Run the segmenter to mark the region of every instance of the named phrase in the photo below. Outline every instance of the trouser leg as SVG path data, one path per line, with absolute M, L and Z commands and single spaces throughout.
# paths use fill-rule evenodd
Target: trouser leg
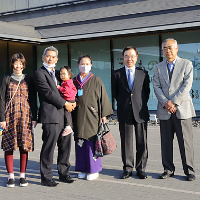
M 65 109 L 64 116 L 65 120 L 63 121 L 65 121 L 65 125 L 63 126 L 71 126 L 71 129 L 73 125 L 72 122 L 72 117 L 71 112 L 69 112 L 66 110 Z
M 123 166 L 123 170 L 128 172 L 132 171 L 134 164 L 133 147 L 133 125 L 125 124 L 127 123 L 121 123 L 120 121 L 119 126 L 121 141 L 121 151 Z
M 171 117 L 170 118 L 169 120 L 160 120 L 160 129 L 161 141 L 161 145 L 162 163 L 165 171 L 169 171 L 173 172 L 175 171 L 175 167 L 173 163 L 173 148 L 174 130 L 173 125 Z
M 64 176 L 69 175 L 70 165 L 71 167 L 69 160 L 71 149 L 71 135 L 73 134 L 69 134 L 65 136 L 62 136 L 62 134 L 60 134 L 57 144 L 58 148 L 58 152 L 57 163 L 58 174 L 61 176 Z
M 148 155 L 147 142 L 147 122 L 143 122 L 145 123 L 135 123 L 135 127 L 136 149 L 136 170 L 139 171 L 145 171 L 146 166 L 147 162 Z
M 195 173 L 194 168 L 194 158 L 193 143 L 192 124 L 192 118 L 181 120 L 176 117 L 176 115 L 173 115 L 173 119 L 176 133 L 178 141 L 182 162 L 184 172 L 186 175 Z
M 42 127 L 43 131 L 42 136 L 43 143 L 40 155 L 40 165 L 41 179 L 44 180 L 51 180 L 53 176 L 52 168 L 53 162 L 53 155 L 54 151 L 59 135 L 61 132 L 62 128 L 60 128 L 60 124 L 43 124 Z

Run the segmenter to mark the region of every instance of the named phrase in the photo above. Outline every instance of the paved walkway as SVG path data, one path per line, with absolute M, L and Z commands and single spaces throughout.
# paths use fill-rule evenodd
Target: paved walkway
M 20 200 L 26 199 L 33 200 L 56 200 L 60 199 L 77 200 L 113 200 L 120 199 L 127 200 L 132 199 L 141 200 L 160 199 L 180 200 L 188 199 L 192 200 L 196 199 L 200 199 L 200 128 L 193 128 L 194 140 L 196 171 L 196 181 L 190 182 L 186 181 L 186 178 L 183 173 L 177 141 L 174 142 L 174 161 L 176 168 L 175 176 L 165 180 L 158 179 L 159 175 L 163 172 L 161 161 L 159 126 L 148 126 L 148 139 L 149 157 L 146 172 L 148 176 L 148 179 L 142 180 L 137 177 L 135 171 L 133 171 L 133 176 L 128 179 L 123 180 L 119 179 L 122 172 L 122 164 L 120 154 L 120 140 L 118 128 L 118 125 L 110 125 L 110 128 L 116 140 L 118 147 L 112 155 L 107 156 L 102 159 L 103 168 L 98 179 L 91 181 L 81 180 L 77 179 L 77 173 L 74 171 L 75 159 L 74 143 L 73 143 L 70 160 L 72 165 L 71 170 L 71 174 L 77 181 L 72 184 L 68 184 L 60 182 L 59 186 L 54 188 L 45 187 L 40 185 L 39 160 L 39 155 L 42 142 L 41 141 L 41 126 L 38 125 L 35 132 L 35 151 L 29 154 L 29 159 L 26 176 L 29 183 L 28 187 L 20 188 L 18 183 L 19 179 L 19 153 L 15 151 L 14 158 L 14 167 L 16 182 L 15 188 L 6 188 L 7 173 L 5 168 L 3 152 L 4 151 L 0 150 L 0 200 L 11 199 Z M 57 150 L 55 150 L 53 170 L 55 180 L 58 181 L 58 176 L 56 168 L 56 164 Z

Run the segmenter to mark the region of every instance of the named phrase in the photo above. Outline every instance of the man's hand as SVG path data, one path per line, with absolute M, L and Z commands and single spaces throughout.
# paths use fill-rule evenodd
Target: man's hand
M 4 129 L 6 128 L 6 121 L 2 121 L 4 122 L 0 122 L 0 126 Z
M 176 112 L 176 107 L 168 109 L 169 112 L 173 114 L 174 113 Z
M 76 101 L 75 103 L 71 103 L 66 101 L 65 105 L 64 105 L 66 109 L 68 112 L 72 112 L 75 108 L 76 106 Z
M 59 86 L 61 85 L 57 85 L 57 88 L 61 87 Z
M 175 113 L 176 112 L 176 108 L 174 102 L 173 102 L 170 100 L 168 100 L 165 104 L 165 108 L 171 113 Z
M 101 124 L 103 122 L 104 125 L 106 122 L 106 117 L 102 117 L 104 118 L 101 118 Z

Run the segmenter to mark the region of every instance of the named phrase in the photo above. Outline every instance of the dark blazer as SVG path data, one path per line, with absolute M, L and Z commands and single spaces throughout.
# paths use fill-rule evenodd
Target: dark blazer
M 125 69 L 125 67 L 124 67 L 115 71 L 112 76 L 112 91 L 113 95 L 117 102 L 117 113 L 119 122 L 126 122 L 128 119 L 130 110 L 132 105 L 133 114 L 135 118 L 136 122 L 141 123 L 149 120 L 149 116 L 147 104 L 149 97 L 150 92 L 149 83 L 149 76 L 147 71 L 140 68 L 136 67 L 135 72 L 135 77 L 132 92 L 131 91 L 129 87 Z
M 38 122 L 41 123 L 58 123 L 61 121 L 59 120 L 64 120 L 64 105 L 66 101 L 61 96 L 54 81 L 44 66 L 40 68 L 34 73 L 34 77 L 33 77 L 36 89 L 37 90 L 39 95 L 40 105 L 38 117 Z M 60 84 L 59 70 L 58 72 L 56 69 L 56 77 L 58 81 L 58 84 Z

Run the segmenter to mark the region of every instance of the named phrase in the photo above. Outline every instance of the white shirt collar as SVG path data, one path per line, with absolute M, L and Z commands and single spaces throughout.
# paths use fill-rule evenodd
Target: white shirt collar
M 174 66 L 176 62 L 177 58 L 177 56 L 173 61 L 172 63 L 173 65 Z M 169 64 L 168 60 L 166 60 L 166 63 Z
M 131 69 L 132 69 L 132 72 L 131 73 L 133 77 L 133 81 L 135 78 L 135 66 L 131 67 L 133 68 L 128 68 L 125 64 L 125 70 L 127 78 L 128 80 L 128 70 Z
M 125 64 L 125 68 L 127 72 L 128 70 L 129 69 L 133 69 L 131 70 L 135 71 L 135 66 L 134 66 L 130 68 L 128 68 Z
M 55 74 L 55 68 L 52 70 L 51 70 L 44 65 L 43 65 L 47 70 L 49 73 L 52 72 L 53 72 L 54 76 Z

